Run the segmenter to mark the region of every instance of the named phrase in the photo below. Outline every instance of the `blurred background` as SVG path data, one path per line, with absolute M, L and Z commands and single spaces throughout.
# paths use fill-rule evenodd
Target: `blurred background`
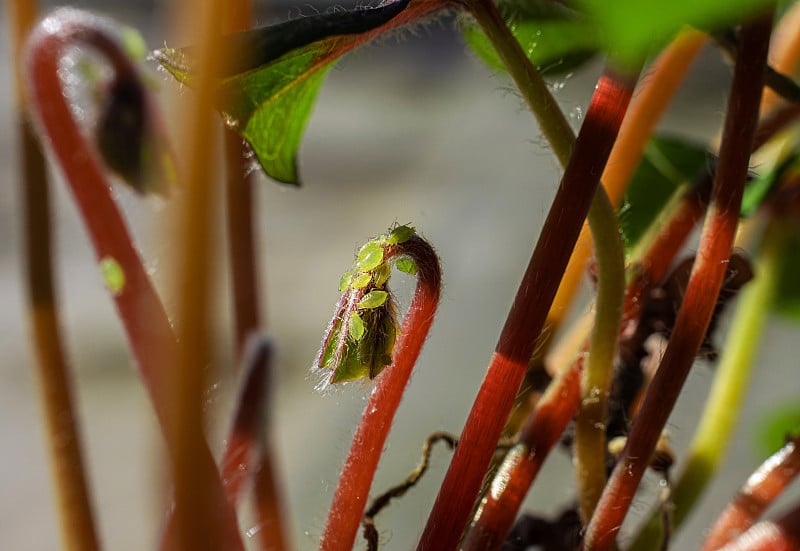
M 338 282 L 360 244 L 396 223 L 411 223 L 438 248 L 444 271 L 444 291 L 438 317 L 397 416 L 372 491 L 377 492 L 403 479 L 418 462 L 420 446 L 429 432 L 444 430 L 460 433 L 558 183 L 559 170 L 534 121 L 505 77 L 491 74 L 464 46 L 451 17 L 444 17 L 348 55 L 326 78 L 300 151 L 301 188 L 285 187 L 260 176 L 258 225 L 264 294 L 262 307 L 278 348 L 272 410 L 273 440 L 294 541 L 299 549 L 315 549 L 351 435 L 371 387 L 369 383 L 354 383 L 321 396 L 308 373 L 338 295 Z M 59 286 L 67 348 L 75 369 L 75 384 L 93 498 L 105 549 L 124 551 L 155 548 L 163 515 L 162 443 L 147 398 L 131 364 L 121 327 L 100 277 L 74 207 L 62 184 L 56 183 L 54 216 Z M 0 350 L 0 549 L 43 551 L 59 548 L 22 297 L 19 205 L 9 43 L 0 40 L 0 126 L 8 130 L 0 134 Z M 800 379 L 790 374 L 789 346 L 797 331 L 784 322 L 772 320 L 730 458 L 674 547 L 692 548 L 711 519 L 760 460 L 753 443 L 759 408 L 765 403 L 784 402 L 799 394 Z M 730 69 L 711 48 L 699 60 L 660 129 L 703 140 L 712 137 L 721 123 Z M 410 549 L 420 533 L 450 457 L 443 449 L 435 451 L 431 469 L 419 485 L 376 519 L 385 549 Z M 222 261 L 217 268 L 218 326 L 214 383 L 207 398 L 212 420 L 210 442 L 219 451 L 235 391 L 226 266 Z M 123 188 L 118 194 L 156 281 L 165 289 L 167 259 L 179 253 L 159 228 L 160 199 L 141 201 Z M 151 2 L 75 2 L 141 30 L 150 49 L 168 42 L 167 12 Z M 528 509 L 553 513 L 572 501 L 575 489 L 570 461 L 562 452 L 552 454 L 528 499 Z M 690 438 L 713 371 L 704 363 L 696 367 L 668 428 L 679 451 Z M 601 66 L 596 63 L 553 83 L 557 99 L 578 129 Z M 283 2 L 257 3 L 258 24 L 314 13 L 327 5 Z M 167 107 L 188 94 L 152 67 Z M 650 502 L 642 499 L 633 506 L 632 523 L 649 512 Z M 406 300 L 415 282 L 401 279 L 396 287 Z M 253 535 L 259 528 L 245 518 L 241 530 Z

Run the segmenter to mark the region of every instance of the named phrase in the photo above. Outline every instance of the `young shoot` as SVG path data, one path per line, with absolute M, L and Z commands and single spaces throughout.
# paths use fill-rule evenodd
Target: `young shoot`
M 353 268 L 344 274 L 340 282 L 339 289 L 342 295 L 336 306 L 333 317 L 327 328 L 321 347 L 311 371 L 323 373 L 323 379 L 317 389 L 322 390 L 330 384 L 366 379 L 373 379 L 390 364 L 398 330 L 398 317 L 396 300 L 387 285 L 393 264 L 398 270 L 414 275 L 417 270 L 416 263 L 397 249 L 417 233 L 412 226 L 398 225 L 385 234 L 364 244 L 357 253 Z

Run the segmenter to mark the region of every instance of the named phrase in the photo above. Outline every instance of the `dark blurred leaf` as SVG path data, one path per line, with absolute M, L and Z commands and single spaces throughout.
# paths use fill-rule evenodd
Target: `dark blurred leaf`
M 511 30 L 532 62 L 542 74 L 549 75 L 561 74 L 573 70 L 593 56 L 600 46 L 599 37 L 592 23 L 576 12 L 554 2 L 538 0 L 529 2 L 508 1 L 499 3 L 499 9 Z M 505 70 L 505 67 L 488 39 L 474 20 L 463 19 L 462 32 L 467 43 L 488 66 L 497 70 Z
M 779 405 L 764 413 L 758 423 L 757 442 L 757 451 L 759 458 L 771 456 L 785 445 L 787 436 L 800 434 L 800 406 L 793 402 Z
M 777 312 L 794 321 L 800 322 L 800 226 L 787 224 L 787 230 L 784 236 L 780 258 L 778 289 L 775 302 L 775 308 Z
M 672 196 L 680 189 L 690 183 L 701 171 L 708 168 L 711 158 L 703 146 L 673 137 L 656 136 L 650 142 L 626 192 L 620 210 L 620 225 L 627 252 L 631 250 L 651 225 L 657 220 L 660 213 Z
M 797 172 L 800 167 L 800 154 L 794 152 L 766 172 L 750 180 L 745 188 L 742 202 L 741 213 L 742 217 L 748 217 L 755 213 L 762 204 L 769 198 L 773 191 L 777 189 L 778 185 L 788 174 Z
M 667 2 L 657 2 L 637 0 L 579 0 L 577 4 L 584 9 L 598 29 L 608 50 L 623 62 L 638 63 L 662 47 L 686 24 L 706 30 L 714 31 L 733 26 L 771 6 L 774 2 L 767 0 L 674 0 Z
M 268 175 L 284 183 L 298 183 L 296 154 L 319 88 L 327 71 L 337 59 L 360 43 L 355 37 L 384 25 L 406 9 L 410 0 L 396 0 L 374 8 L 332 12 L 298 19 L 272 26 L 230 35 L 221 40 L 226 64 L 222 74 L 220 108 L 231 127 L 241 133 L 249 143 L 257 160 Z M 180 82 L 190 84 L 195 69 L 193 48 L 175 49 L 166 48 L 155 52 L 153 57 Z M 416 13 L 427 13 L 445 5 L 441 2 L 419 0 Z

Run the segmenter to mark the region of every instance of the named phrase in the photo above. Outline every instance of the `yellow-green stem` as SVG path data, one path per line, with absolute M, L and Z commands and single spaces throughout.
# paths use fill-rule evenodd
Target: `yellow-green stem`
M 596 194 L 589 211 L 588 219 L 593 235 L 599 276 L 596 303 L 595 322 L 590 340 L 589 354 L 581 381 L 581 403 L 577 419 L 575 441 L 575 458 L 579 495 L 579 510 L 584 523 L 590 518 L 606 482 L 606 435 L 607 401 L 611 386 L 625 290 L 624 253 L 617 228 L 615 211 L 605 193 Z M 613 220 L 613 224 L 606 223 L 608 219 Z
M 718 469 L 730 442 L 749 380 L 750 375 L 769 311 L 773 302 L 776 288 L 780 256 L 782 228 L 775 222 L 767 227 L 756 261 L 754 281 L 742 291 L 722 353 L 708 400 L 687 455 L 688 461 L 684 470 L 674 487 L 672 496 L 674 505 L 673 524 L 675 529 L 679 528 Z M 660 513 L 655 513 L 649 520 L 631 546 L 630 551 L 641 551 L 659 548 L 662 531 Z

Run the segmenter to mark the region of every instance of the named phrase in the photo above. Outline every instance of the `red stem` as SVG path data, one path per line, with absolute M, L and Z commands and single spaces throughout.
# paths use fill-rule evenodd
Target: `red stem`
M 793 508 L 776 520 L 762 521 L 753 526 L 734 541 L 718 549 L 722 551 L 800 551 L 800 504 L 796 504 Z
M 494 478 L 491 487 L 482 500 L 472 524 L 468 530 L 460 548 L 466 551 L 479 551 L 499 549 L 511 528 L 521 505 L 532 483 L 552 448 L 557 444 L 567 425 L 574 416 L 580 404 L 580 380 L 584 362 L 581 357 L 550 385 L 527 420 L 514 447 L 509 451 Z
M 120 265 L 125 276 L 125 286 L 113 296 L 141 377 L 149 394 L 160 423 L 166 435 L 170 426 L 168 414 L 171 409 L 163 359 L 176 357 L 177 349 L 174 334 L 164 309 L 151 283 L 114 199 L 96 148 L 85 136 L 72 116 L 59 70 L 59 62 L 70 46 L 85 45 L 102 53 L 112 65 L 118 76 L 137 78 L 138 72 L 113 34 L 113 26 L 104 20 L 77 10 L 64 9 L 53 13 L 37 27 L 29 43 L 27 66 L 31 100 L 41 133 L 47 137 L 46 144 L 58 160 L 86 226 L 98 260 L 111 257 Z M 196 458 L 198 469 L 211 474 L 216 483 L 210 490 L 212 500 L 216 500 L 220 518 L 226 527 L 225 541 L 231 549 L 242 549 L 234 513 L 224 496 L 210 451 L 204 445 L 203 452 Z M 174 442 L 167 438 L 172 460 L 175 460 Z
M 537 340 L 590 204 L 631 96 L 634 84 L 631 80 L 606 72 L 598 83 L 568 165 L 504 327 L 487 373 L 474 404 L 418 546 L 420 550 L 446 550 L 455 548 L 466 524 L 503 427 L 507 419 Z
M 702 551 L 713 551 L 726 545 L 751 527 L 771 504 L 777 499 L 800 472 L 800 437 L 794 437 L 780 450 L 769 458 L 752 474 L 731 503 L 720 515 L 712 527 L 702 547 Z
M 418 265 L 417 284 L 414 296 L 401 328 L 393 356 L 393 364 L 385 369 L 379 377 L 367 403 L 356 431 L 335 492 L 320 544 L 319 549 L 329 551 L 349 551 L 353 546 L 366 505 L 368 495 L 375 471 L 395 414 L 412 371 L 433 321 L 438 304 L 441 286 L 441 276 L 438 258 L 429 244 L 417 236 L 413 236 L 407 241 L 396 246 L 398 255 L 410 256 Z
M 764 74 L 772 18 L 770 14 L 743 26 L 740 55 L 737 60 L 718 167 L 714 180 L 712 198 L 697 257 L 668 347 L 629 437 L 626 447 L 609 481 L 587 529 L 584 541 L 585 549 L 604 550 L 612 547 L 663 428 L 679 394 L 709 324 L 723 280 L 735 233 L 757 119 L 763 79 L 756 77 Z

